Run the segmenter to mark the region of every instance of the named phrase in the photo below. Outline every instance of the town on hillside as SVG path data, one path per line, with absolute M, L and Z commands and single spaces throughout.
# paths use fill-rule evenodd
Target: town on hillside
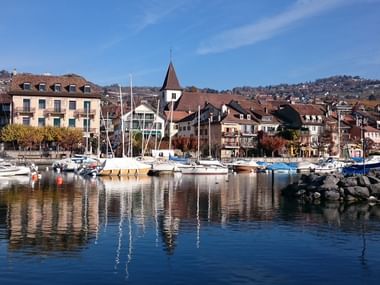
M 277 156 L 284 157 L 319 157 L 326 156 L 363 157 L 380 151 L 380 81 L 348 76 L 337 76 L 308 83 L 262 87 L 239 87 L 219 92 L 210 88 L 182 87 L 172 62 L 170 62 L 161 88 L 124 86 L 113 85 L 102 87 L 90 82 L 80 75 L 72 74 L 58 76 L 0 71 L 0 105 L 1 151 L 23 150 L 36 151 L 49 156 L 51 151 L 65 150 L 74 153 L 93 153 L 104 157 L 122 156 L 123 142 L 130 155 L 149 155 L 165 150 L 173 150 L 180 155 L 193 156 L 199 142 L 201 155 L 220 158 Z

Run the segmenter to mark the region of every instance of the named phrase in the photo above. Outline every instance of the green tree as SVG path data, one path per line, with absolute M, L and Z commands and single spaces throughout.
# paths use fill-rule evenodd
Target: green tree
M 83 140 L 83 134 L 81 130 L 76 128 L 61 128 L 60 130 L 60 134 L 58 135 L 61 139 L 60 140 L 60 144 L 66 149 L 70 150 L 70 154 L 72 154 L 74 149 L 80 145 L 78 144 L 81 144 Z

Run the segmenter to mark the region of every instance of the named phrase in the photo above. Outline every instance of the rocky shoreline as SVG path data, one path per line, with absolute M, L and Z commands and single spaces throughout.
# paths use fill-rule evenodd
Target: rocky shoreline
M 303 174 L 298 182 L 295 182 L 282 189 L 282 195 L 286 197 L 296 198 L 306 202 L 333 201 L 348 201 L 352 202 L 357 201 L 367 201 L 371 203 L 380 203 L 380 171 L 372 172 L 367 175 L 349 176 L 345 176 L 339 173 L 329 174 L 318 174 L 312 173 L 307 175 Z

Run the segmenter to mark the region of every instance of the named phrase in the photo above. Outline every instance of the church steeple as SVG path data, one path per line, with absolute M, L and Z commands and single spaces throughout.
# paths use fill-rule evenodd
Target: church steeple
M 171 61 L 170 62 L 166 75 L 162 88 L 161 87 L 160 91 L 169 90 L 182 90 L 182 89 L 177 78 L 177 76 L 173 65 Z
M 160 90 L 162 93 L 163 103 L 163 107 L 167 105 L 167 104 L 171 102 L 173 103 L 179 100 L 182 95 L 182 89 L 179 83 L 172 61 L 170 61 L 162 88 Z

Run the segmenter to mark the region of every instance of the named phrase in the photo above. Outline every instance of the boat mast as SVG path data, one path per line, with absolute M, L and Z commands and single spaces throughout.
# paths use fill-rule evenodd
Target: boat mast
M 338 148 L 338 158 L 342 157 L 341 156 L 341 141 L 340 126 L 340 111 L 339 109 L 337 110 L 338 116 L 338 144 L 337 142 Z
M 155 122 L 155 130 L 156 128 L 155 137 L 155 149 L 157 152 L 157 144 L 158 128 L 158 121 L 159 109 L 160 101 L 158 98 L 157 108 Z
M 211 117 L 209 117 L 208 120 L 208 135 L 209 151 L 209 158 L 211 158 Z
M 172 131 L 171 133 L 172 128 L 173 114 L 173 108 L 174 102 L 172 99 L 171 104 L 170 117 L 169 132 L 169 152 L 172 148 Z
M 197 161 L 199 161 L 200 155 L 200 106 L 198 106 L 198 123 L 197 138 Z
M 122 92 L 121 85 L 119 84 L 120 102 L 121 116 L 121 125 L 122 143 L 122 157 L 126 156 L 125 155 L 125 131 L 124 124 L 123 113 L 123 109 Z
M 130 120 L 129 137 L 129 156 L 132 157 L 133 155 L 133 151 L 132 136 L 133 118 L 133 98 L 132 81 L 132 76 L 130 73 L 130 110 L 131 108 L 130 116 Z

